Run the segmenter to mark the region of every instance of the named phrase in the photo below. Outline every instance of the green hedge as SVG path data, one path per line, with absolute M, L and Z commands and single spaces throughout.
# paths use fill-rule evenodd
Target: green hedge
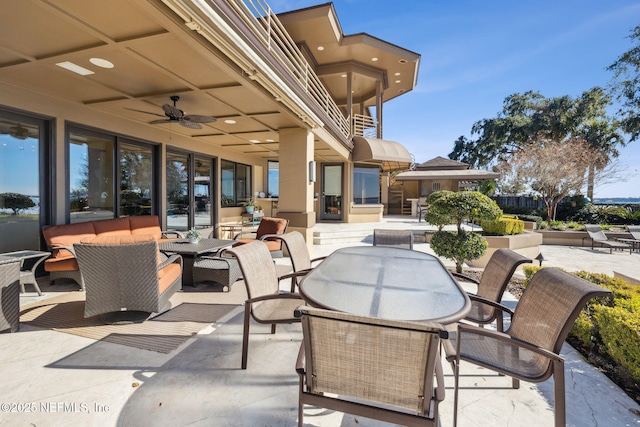
M 640 382 L 640 286 L 631 285 L 621 279 L 602 274 L 580 271 L 573 274 L 612 291 L 612 297 L 601 297 L 592 299 L 580 314 L 570 331 L 569 336 L 579 341 L 583 347 L 607 357 L 617 365 L 625 369 L 636 382 Z M 525 287 L 537 271 L 545 267 L 533 266 L 524 266 L 525 282 Z
M 492 235 L 501 235 L 499 236 L 519 234 L 524 233 L 524 221 L 515 218 L 503 217 L 497 220 L 485 220 L 481 221 L 481 226 L 485 234 Z

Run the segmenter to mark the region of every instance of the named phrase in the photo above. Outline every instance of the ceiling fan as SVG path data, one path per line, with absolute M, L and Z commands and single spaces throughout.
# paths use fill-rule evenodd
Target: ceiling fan
M 202 129 L 201 123 L 208 123 L 215 122 L 216 118 L 210 116 L 198 115 L 185 115 L 184 111 L 177 108 L 176 104 L 180 97 L 174 95 L 169 98 L 173 101 L 173 105 L 169 104 L 164 104 L 162 108 L 165 114 L 163 115 L 146 111 L 131 109 L 130 110 L 158 116 L 167 118 L 150 121 L 149 124 L 159 124 L 176 122 L 182 126 L 192 129 Z

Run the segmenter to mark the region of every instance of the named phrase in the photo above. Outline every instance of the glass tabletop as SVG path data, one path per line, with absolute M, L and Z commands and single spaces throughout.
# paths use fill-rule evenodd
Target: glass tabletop
M 214 252 L 226 247 L 233 245 L 236 241 L 223 239 L 211 239 L 207 238 L 205 239 L 201 239 L 197 242 L 193 243 L 186 239 L 171 240 L 166 242 L 160 242 L 159 245 L 160 250 L 167 252 L 172 252 L 182 254 L 192 254 L 196 255 L 208 252 Z
M 20 250 L 22 251 L 17 251 L 5 253 L 0 253 L 0 256 L 13 258 L 20 259 L 25 259 L 38 257 L 48 255 L 51 253 L 42 251 L 28 250 Z
M 300 292 L 311 305 L 360 315 L 397 320 L 432 321 L 442 323 L 452 323 L 464 317 L 470 308 L 470 302 L 467 295 L 443 265 L 438 258 L 425 253 L 411 250 L 376 246 L 372 247 L 363 246 L 339 249 L 327 258 L 309 273 L 300 284 Z

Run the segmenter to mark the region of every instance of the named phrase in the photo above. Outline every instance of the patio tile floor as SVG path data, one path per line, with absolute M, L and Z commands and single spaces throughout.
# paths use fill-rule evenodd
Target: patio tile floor
M 300 325 L 279 325 L 275 335 L 270 335 L 268 325 L 252 324 L 248 370 L 239 370 L 242 335 L 242 303 L 247 295 L 239 282 L 224 297 L 226 303 L 233 301 L 239 304 L 237 309 L 169 354 L 163 354 L 101 342 L 50 330 L 42 330 L 22 325 L 19 333 L 0 335 L 0 349 L 2 382 L 0 386 L 0 425 L 96 426 L 296 426 L 298 381 L 294 367 L 301 336 Z M 510 389 L 511 380 L 468 364 L 463 364 L 459 426 L 532 426 L 553 425 L 553 386 L 551 381 L 536 385 L 522 382 L 519 390 Z M 565 344 L 562 353 L 566 360 L 567 424 L 571 426 L 621 426 L 640 425 L 640 407 L 602 374 L 582 360 L 577 352 Z M 569 270 L 585 269 L 611 274 L 614 269 L 640 274 L 637 268 L 640 254 L 593 251 L 589 248 L 550 246 L 542 246 L 546 265 L 561 266 Z M 308 407 L 305 411 L 305 426 L 380 426 L 386 424 L 346 414 Z M 440 407 L 441 425 L 452 426 L 453 406 L 453 376 L 447 363 L 444 367 L 447 397 Z M 423 223 L 392 219 L 379 227 L 426 227 Z M 314 256 L 324 255 L 343 245 L 314 246 Z M 40 298 L 33 292 L 21 296 L 22 304 L 28 304 Z M 60 284 L 54 290 L 77 292 L 75 286 Z M 429 245 L 417 242 L 416 249 L 430 252 Z M 348 245 L 369 245 L 369 239 Z M 43 298 L 57 294 L 50 287 Z M 277 264 L 287 265 L 288 259 L 278 259 Z M 7 411 L 7 403 L 13 405 L 14 412 Z M 320 229 L 334 224 L 317 224 Z

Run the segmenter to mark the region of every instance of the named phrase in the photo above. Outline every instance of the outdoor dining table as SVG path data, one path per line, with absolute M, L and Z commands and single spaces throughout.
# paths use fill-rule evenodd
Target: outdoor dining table
M 360 246 L 338 249 L 310 272 L 300 283 L 300 292 L 306 302 L 312 306 L 366 316 L 393 320 L 414 321 L 427 321 L 450 325 L 463 318 L 471 308 L 469 297 L 437 257 L 414 250 L 377 246 Z
M 183 285 L 188 284 L 193 285 L 193 265 L 198 256 L 205 254 L 214 254 L 224 248 L 232 246 L 237 241 L 225 239 L 220 239 L 204 238 L 193 243 L 186 239 L 182 239 L 163 241 L 159 243 L 159 250 L 166 253 L 173 253 L 180 254 L 183 258 L 183 268 L 182 281 Z

